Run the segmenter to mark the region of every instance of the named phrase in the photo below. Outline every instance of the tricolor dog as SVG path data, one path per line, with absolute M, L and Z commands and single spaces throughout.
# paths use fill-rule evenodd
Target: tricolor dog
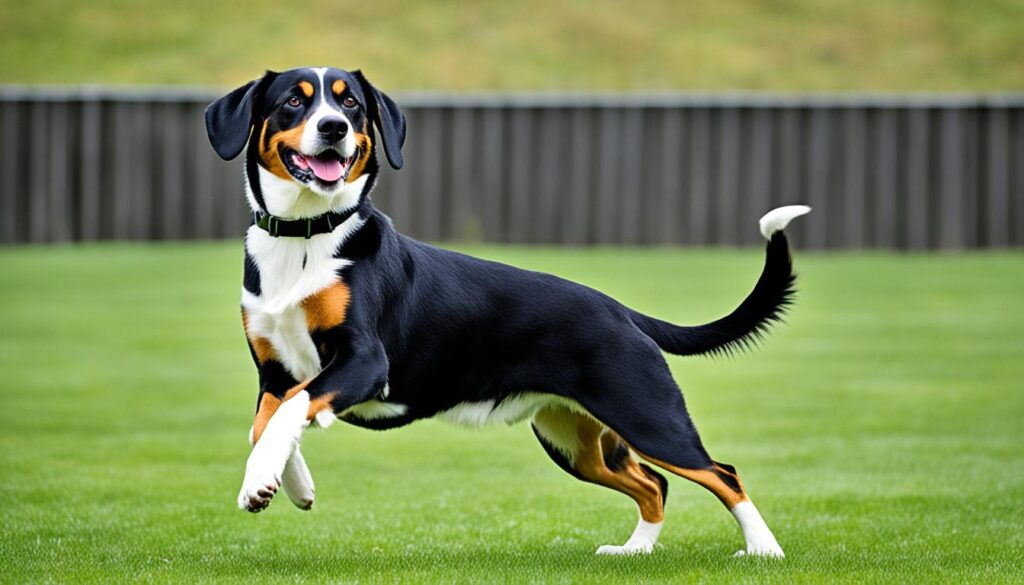
M 782 557 L 783 551 L 751 501 L 734 467 L 713 459 L 705 449 L 661 351 L 682 355 L 717 354 L 751 345 L 779 318 L 794 295 L 794 278 L 784 226 L 810 209 L 796 205 L 773 210 L 761 220 L 760 231 L 768 239 L 764 269 L 752 292 L 730 315 L 701 326 L 679 326 L 636 312 L 600 292 L 557 277 L 481 260 L 421 243 L 400 234 L 369 198 L 379 171 L 378 146 L 394 169 L 402 168 L 406 121 L 398 105 L 357 71 L 311 68 L 267 73 L 209 105 L 205 116 L 213 149 L 226 160 L 245 152 L 246 194 L 255 216 L 246 233 L 242 320 L 259 376 L 258 406 L 250 436 L 252 447 L 238 500 L 239 507 L 255 513 L 267 507 L 281 486 L 295 505 L 307 510 L 314 502 L 313 480 L 300 452 L 300 438 L 309 424 L 325 427 L 337 419 L 363 427 L 386 430 L 432 416 L 470 425 L 529 420 L 541 447 L 558 466 L 576 478 L 623 492 L 638 504 L 641 521 L 624 545 L 599 547 L 600 554 L 650 553 L 661 531 L 668 483 L 655 467 L 694 481 L 714 494 L 735 516 L 746 542 L 741 554 Z

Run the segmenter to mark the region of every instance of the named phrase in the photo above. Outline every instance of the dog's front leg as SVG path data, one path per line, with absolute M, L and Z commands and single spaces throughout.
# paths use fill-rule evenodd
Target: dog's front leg
M 270 419 L 254 446 L 247 461 L 244 479 L 238 498 L 239 507 L 252 512 L 259 512 L 267 507 L 281 485 L 288 461 L 296 451 L 303 431 L 309 423 L 308 418 L 310 401 L 308 392 L 301 390 L 283 402 Z
M 288 481 L 289 496 L 293 501 L 308 486 L 310 506 L 312 501 L 312 481 L 298 448 L 302 433 L 312 420 L 325 427 L 334 420 L 335 416 L 349 407 L 375 397 L 386 384 L 388 363 L 383 347 L 377 339 L 364 341 L 357 337 L 347 360 L 335 359 L 314 379 L 293 388 L 285 394 L 285 399 L 269 419 L 262 431 L 254 431 L 255 444 L 247 462 L 245 477 L 238 499 L 240 508 L 256 513 L 266 508 L 284 481 Z M 289 488 L 293 485 L 298 488 L 295 493 Z

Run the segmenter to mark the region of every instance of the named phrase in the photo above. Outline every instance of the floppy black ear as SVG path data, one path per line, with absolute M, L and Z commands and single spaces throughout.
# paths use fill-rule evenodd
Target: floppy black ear
M 212 146 L 220 157 L 225 160 L 231 160 L 238 156 L 245 146 L 250 134 L 253 123 L 252 116 L 255 103 L 260 99 L 269 79 L 277 74 L 268 71 L 262 79 L 249 82 L 210 104 L 205 112 L 205 117 L 208 136 Z
M 361 84 L 364 92 L 370 99 L 369 115 L 380 131 L 386 156 L 391 166 L 395 169 L 400 169 L 404 165 L 404 161 L 401 150 L 404 144 L 406 133 L 406 120 L 399 107 L 390 97 L 376 89 L 365 77 L 361 71 L 357 70 L 353 73 Z

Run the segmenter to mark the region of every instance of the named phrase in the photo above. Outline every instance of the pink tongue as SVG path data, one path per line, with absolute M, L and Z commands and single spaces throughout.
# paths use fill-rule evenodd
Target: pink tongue
M 338 180 L 342 175 L 343 171 L 343 167 L 340 160 L 336 159 L 330 159 L 326 160 L 314 157 L 308 157 L 306 160 L 316 177 L 326 182 L 333 182 Z

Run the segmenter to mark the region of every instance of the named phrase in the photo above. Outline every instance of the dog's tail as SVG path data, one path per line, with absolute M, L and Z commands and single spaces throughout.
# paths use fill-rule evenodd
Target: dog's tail
M 795 294 L 795 281 L 787 239 L 783 231 L 792 219 L 810 212 L 810 207 L 798 205 L 775 208 L 760 219 L 760 231 L 767 240 L 765 263 L 760 277 L 753 289 L 740 305 L 728 315 L 710 323 L 696 326 L 678 326 L 631 310 L 631 317 L 634 323 L 664 350 L 675 355 L 726 354 L 751 347 L 764 335 L 772 323 L 780 321 Z

